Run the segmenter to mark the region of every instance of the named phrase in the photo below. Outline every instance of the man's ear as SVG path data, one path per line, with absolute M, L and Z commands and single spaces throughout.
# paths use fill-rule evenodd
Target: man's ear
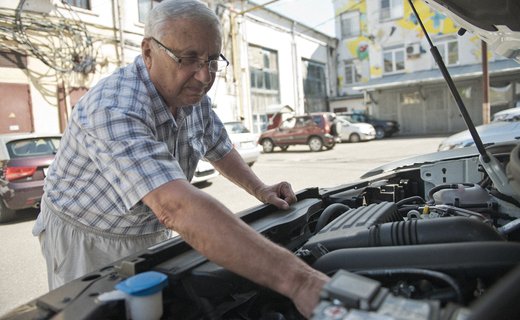
M 151 38 L 144 38 L 141 43 L 142 56 L 147 69 L 149 69 L 151 68 L 152 60 L 152 53 L 151 42 Z

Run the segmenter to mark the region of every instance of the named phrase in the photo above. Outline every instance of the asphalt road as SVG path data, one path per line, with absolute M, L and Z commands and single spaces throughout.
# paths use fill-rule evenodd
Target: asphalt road
M 443 137 L 395 137 L 387 139 L 353 144 L 345 143 L 339 144 L 332 150 L 313 153 L 305 146 L 290 147 L 286 152 L 280 152 L 278 148 L 274 153 L 261 154 L 260 160 L 251 167 L 261 179 L 268 183 L 274 183 L 283 180 L 289 181 L 295 191 L 311 187 L 330 187 L 354 181 L 367 171 L 388 162 L 435 151 Z M 47 292 L 46 267 L 40 251 L 38 240 L 31 235 L 31 231 L 37 211 L 29 210 L 21 213 L 18 220 L 8 224 L 0 225 L 0 315 Z M 220 176 L 198 187 L 217 198 L 235 213 L 259 204 L 257 200 L 225 179 Z

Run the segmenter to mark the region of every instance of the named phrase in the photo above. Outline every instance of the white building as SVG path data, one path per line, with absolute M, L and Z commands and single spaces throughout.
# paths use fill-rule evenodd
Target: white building
M 73 106 L 83 94 L 103 77 L 111 73 L 118 67 L 131 63 L 140 52 L 140 45 L 144 29 L 143 21 L 146 14 L 158 1 L 148 0 L 129 1 L 119 0 L 69 0 L 64 4 L 58 0 L 4 0 L 0 6 L 0 14 L 7 25 L 0 29 L 2 40 L 0 46 L 0 133 L 15 132 L 58 132 L 63 131 Z M 336 96 L 336 39 L 247 1 L 234 1 L 211 0 L 207 3 L 221 19 L 223 30 L 223 53 L 231 63 L 226 73 L 218 74 L 213 89 L 209 92 L 218 113 L 224 121 L 243 120 L 247 126 L 255 131 L 264 130 L 268 116 L 287 104 L 298 113 L 328 110 L 328 96 Z

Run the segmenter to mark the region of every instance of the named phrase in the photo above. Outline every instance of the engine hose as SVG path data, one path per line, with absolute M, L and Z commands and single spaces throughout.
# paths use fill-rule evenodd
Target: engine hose
M 371 270 L 359 271 L 355 273 L 365 276 L 390 276 L 407 274 L 410 275 L 415 275 L 426 276 L 435 279 L 440 280 L 447 284 L 453 289 L 457 296 L 457 302 L 463 304 L 464 302 L 462 291 L 457 283 L 453 278 L 446 274 L 436 271 L 423 269 L 409 268 L 397 268 L 395 269 Z
M 412 197 L 406 198 L 396 202 L 396 204 L 398 208 L 403 205 L 406 204 L 417 202 L 420 202 L 421 204 L 425 204 L 426 202 L 422 197 L 418 196 L 414 196 Z
M 428 197 L 428 199 L 433 201 L 433 195 L 438 191 L 444 189 L 458 189 L 460 184 L 461 185 L 470 187 L 474 186 L 474 184 L 463 183 L 459 184 L 448 184 L 438 185 L 429 190 Z
M 503 226 L 498 228 L 498 232 L 503 235 L 506 235 L 511 233 L 519 229 L 520 229 L 520 219 L 516 219 L 508 223 Z
M 350 207 L 344 204 L 338 203 L 336 203 L 331 205 L 324 209 L 318 220 L 316 227 L 316 232 L 319 232 L 323 227 L 329 223 L 331 218 L 335 215 L 343 213 L 351 209 Z

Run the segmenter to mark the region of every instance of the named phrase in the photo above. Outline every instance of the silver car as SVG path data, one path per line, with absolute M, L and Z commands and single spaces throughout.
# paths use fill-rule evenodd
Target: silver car
M 476 129 L 483 143 L 486 144 L 504 142 L 514 140 L 520 138 L 520 121 L 496 121 L 488 124 L 477 126 Z M 469 130 L 465 130 L 448 137 L 439 144 L 438 151 L 441 151 L 473 146 L 474 142 Z

